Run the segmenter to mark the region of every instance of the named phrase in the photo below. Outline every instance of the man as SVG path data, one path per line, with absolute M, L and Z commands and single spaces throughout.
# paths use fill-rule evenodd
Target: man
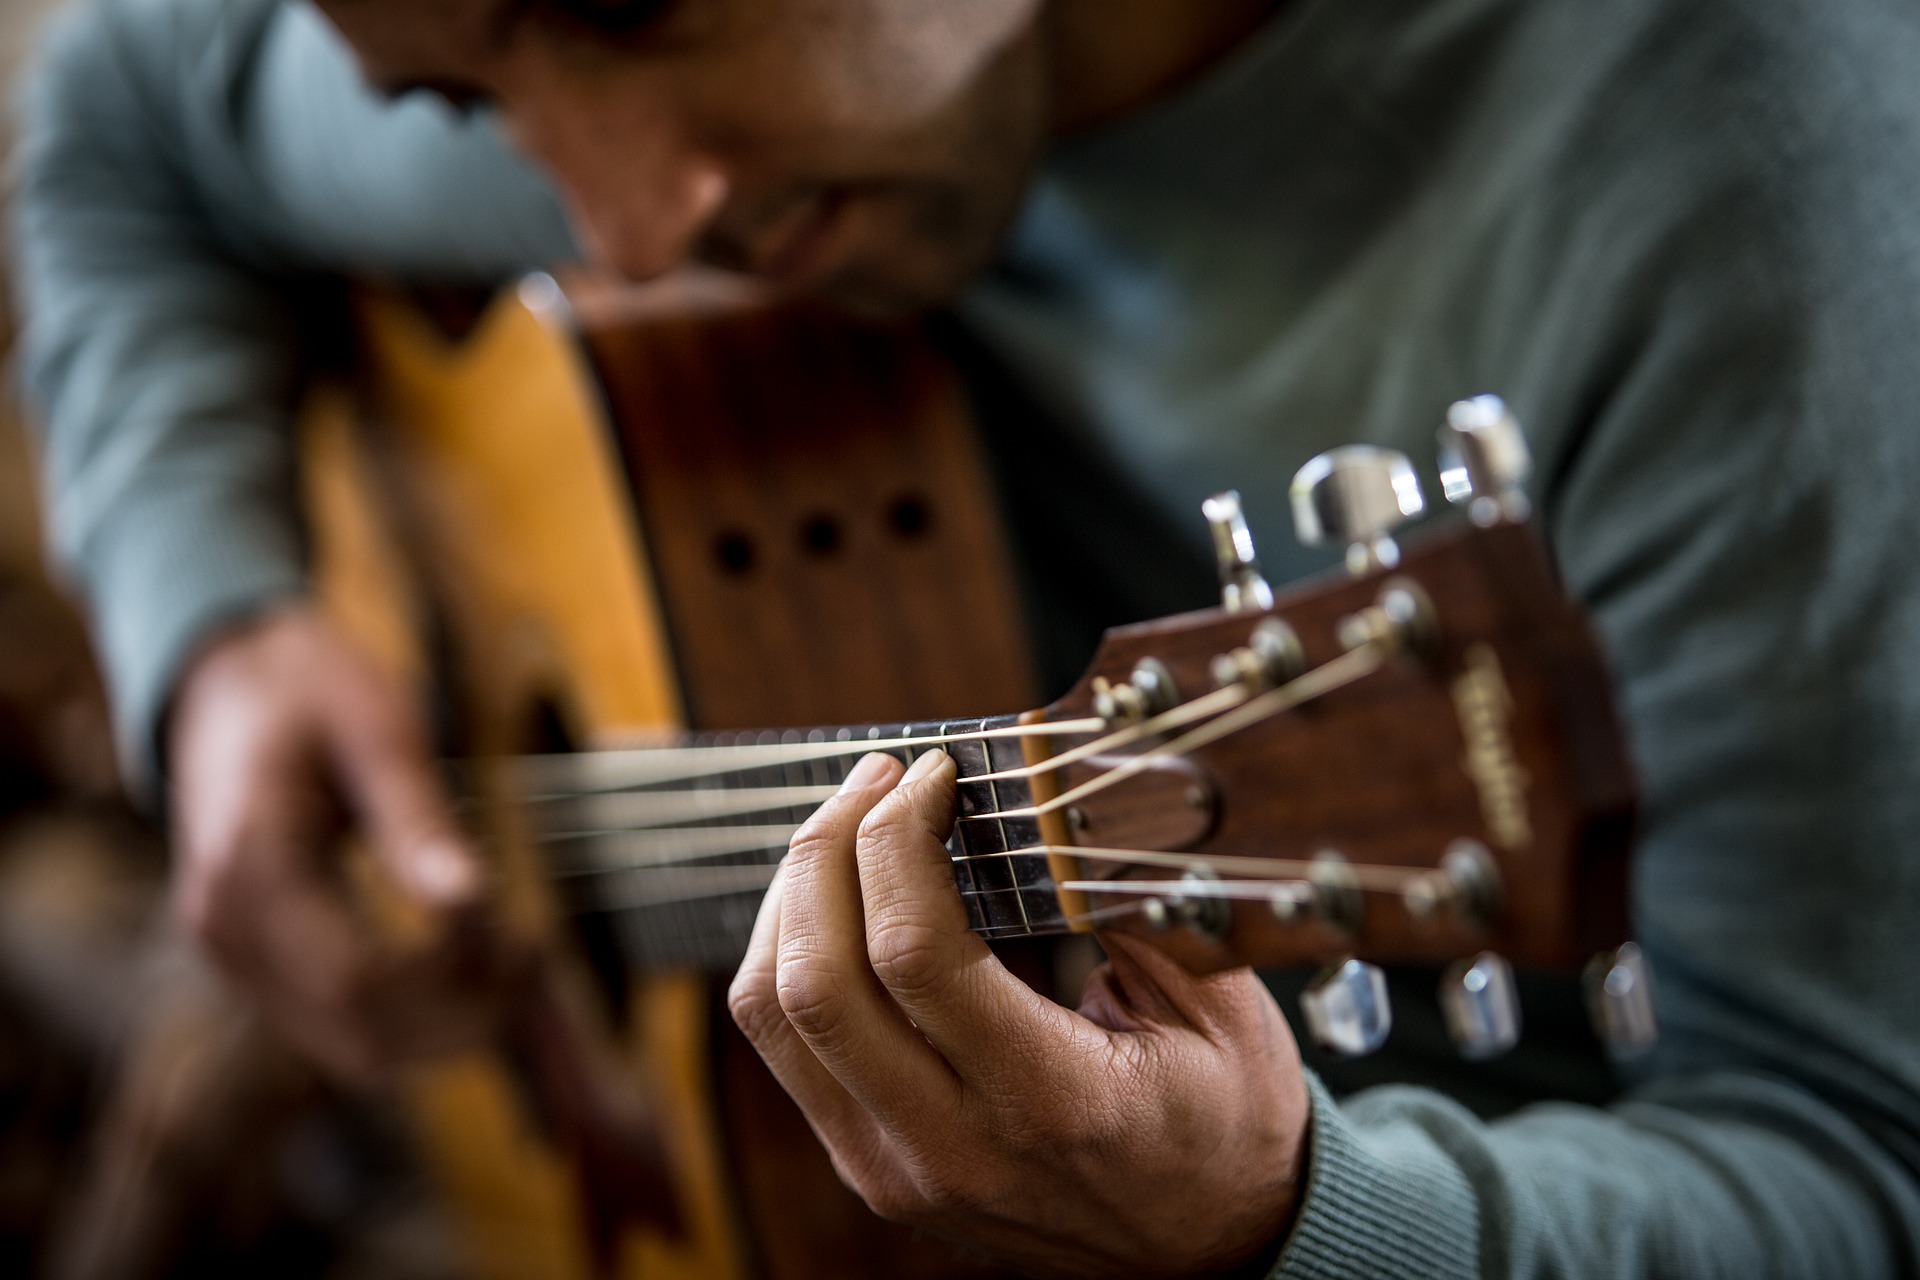
M 798 838 L 734 989 L 734 1012 L 870 1203 L 1046 1274 L 1899 1276 L 1920 1273 L 1919 804 L 1909 774 L 1920 735 L 1913 404 L 1920 401 L 1920 17 L 1890 0 L 1627 0 L 1608 6 L 1530 0 L 943 0 L 325 0 L 377 98 L 314 11 L 264 0 L 108 0 L 66 29 L 31 100 L 20 231 L 58 544 L 92 600 L 133 759 L 168 777 L 180 839 L 179 895 L 188 920 L 285 1028 L 343 1069 L 362 1070 L 469 1035 L 481 1009 L 413 1016 L 459 959 L 456 945 L 401 961 L 368 953 L 319 869 L 331 800 L 343 800 L 402 881 L 453 923 L 474 908 L 478 879 L 428 769 L 417 717 L 304 606 L 285 429 L 295 347 L 280 295 L 300 275 L 366 268 L 417 278 L 495 279 L 578 250 L 640 278 L 698 258 L 872 311 L 954 302 L 958 322 L 1042 423 L 1014 443 L 1067 513 L 1023 528 L 1052 629 L 1189 600 L 1180 547 L 1135 553 L 1212 489 L 1238 483 L 1258 529 L 1280 529 L 1285 477 L 1317 449 L 1359 438 L 1429 456 L 1438 411 L 1459 394 L 1502 391 L 1533 429 L 1543 523 L 1612 648 L 1648 801 L 1636 887 L 1637 928 L 1657 970 L 1664 1041 L 1613 1105 L 1534 1106 L 1489 1123 L 1431 1089 L 1378 1090 L 1341 1103 L 1304 1070 L 1273 999 L 1246 973 L 1196 981 L 1121 939 L 1079 1014 L 1037 1000 L 965 932 L 936 847 L 953 789 L 948 765 L 867 763 Z M 1520 1058 L 1490 1076 L 1515 1100 L 1572 1093 L 1567 1066 Z M 1317 563 L 1268 539 L 1267 558 L 1289 574 Z M 469 119 L 406 95 L 431 89 Z

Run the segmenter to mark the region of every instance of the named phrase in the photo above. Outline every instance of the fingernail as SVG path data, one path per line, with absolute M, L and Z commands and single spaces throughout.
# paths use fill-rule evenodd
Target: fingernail
M 875 752 L 863 756 L 848 774 L 841 786 L 841 792 L 849 791 L 875 783 L 884 775 L 893 759 L 884 753 Z
M 941 749 L 931 749 L 917 758 L 902 779 L 903 783 L 914 782 L 929 776 L 947 760 L 947 754 Z
M 416 888 L 429 899 L 444 902 L 455 901 L 469 896 L 475 887 L 477 876 L 470 857 L 452 841 L 440 840 L 425 844 L 417 848 L 411 861 L 411 872 Z

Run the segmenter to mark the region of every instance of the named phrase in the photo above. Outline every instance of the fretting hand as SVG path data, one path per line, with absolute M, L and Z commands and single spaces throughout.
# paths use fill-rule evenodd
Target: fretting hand
M 1257 1263 L 1274 1251 L 1292 1216 L 1303 1166 L 1308 1100 L 1296 1047 L 1282 1015 L 1263 985 L 1245 969 L 1196 979 L 1146 944 L 1123 936 L 1103 937 L 1112 960 L 1095 973 L 1077 1014 L 1043 999 L 1010 973 L 968 926 L 943 842 L 954 816 L 955 768 L 936 751 L 907 771 L 885 755 L 864 758 L 835 797 L 801 829 L 767 899 L 730 999 L 733 1014 L 825 1143 L 841 1176 L 881 1214 L 972 1245 L 1036 1274 L 1155 1276 L 1225 1272 Z

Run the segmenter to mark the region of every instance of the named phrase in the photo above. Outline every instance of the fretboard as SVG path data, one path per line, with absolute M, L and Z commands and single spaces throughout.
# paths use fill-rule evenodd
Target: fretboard
M 634 968 L 730 971 L 743 956 L 761 900 L 794 830 L 825 801 L 869 743 L 910 741 L 887 749 L 904 762 L 938 744 L 954 758 L 960 778 L 957 825 L 949 844 L 957 887 L 975 930 L 990 939 L 1058 932 L 1065 928 L 1044 857 L 1007 853 L 1040 845 L 1040 832 L 1032 818 L 982 818 L 1031 805 L 1031 790 L 1023 778 L 968 782 L 1025 765 L 1018 737 L 959 737 L 1013 726 L 1013 717 L 770 733 L 696 734 L 656 751 L 632 751 L 530 760 L 524 784 L 533 831 L 564 898 L 577 914 L 605 916 Z

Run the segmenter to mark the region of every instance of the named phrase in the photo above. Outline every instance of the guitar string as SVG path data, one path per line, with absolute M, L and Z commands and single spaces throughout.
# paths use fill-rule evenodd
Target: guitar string
M 1344 687 L 1380 669 L 1390 651 L 1378 642 L 1370 641 L 1223 714 L 1163 746 L 1140 754 L 1043 803 L 993 814 L 963 815 L 960 821 L 978 821 L 993 818 L 1035 818 L 1064 809 L 1155 765 L 1183 756 L 1252 725 Z
M 752 769 L 830 760 L 874 752 L 1012 738 L 1085 735 L 1107 729 L 1107 722 L 1097 716 L 1079 719 L 918 736 L 819 739 L 812 741 L 640 748 L 507 757 L 497 762 L 532 784 L 551 779 L 556 785 L 543 790 L 532 787 L 524 802 L 531 804 L 678 781 L 694 781 Z
M 1185 754 L 1247 726 L 1331 692 L 1378 669 L 1386 655 L 1385 647 L 1370 642 L 1250 701 L 1242 686 L 1232 686 L 1033 766 L 964 778 L 968 784 L 1020 779 L 1058 770 L 1133 739 L 1200 718 L 1224 706 L 1231 712 L 1169 744 L 1134 757 L 1044 804 L 962 816 L 961 821 L 1038 817 L 1078 802 L 1143 770 Z M 595 813 L 635 814 L 624 821 L 602 816 L 600 826 L 545 832 L 547 840 L 586 839 L 645 830 L 674 830 L 661 824 L 685 817 L 726 817 L 822 802 L 837 792 L 834 786 L 735 788 L 664 792 L 597 792 L 545 797 L 547 803 L 569 802 Z M 938 741 L 927 738 L 903 740 L 922 744 Z
M 1376 669 L 1384 655 L 1377 651 L 1367 655 L 1367 646 L 1345 655 L 1352 659 L 1359 655 L 1370 660 L 1357 660 L 1344 668 L 1334 669 L 1340 660 L 1334 660 L 1305 676 L 1299 677 L 1247 704 L 1232 714 L 1203 727 L 1139 758 L 1143 760 L 1154 754 L 1164 754 L 1168 759 L 1205 745 L 1269 716 L 1274 716 L 1313 697 L 1319 697 Z M 672 867 L 677 852 L 660 852 L 647 864 L 631 864 L 624 867 L 586 867 L 574 875 L 574 883 L 591 883 L 620 875 L 626 871 L 652 871 L 657 875 L 669 869 L 677 870 L 676 882 L 685 877 L 695 877 L 702 871 L 718 871 L 737 878 L 742 871 L 747 871 L 750 880 L 753 875 L 764 875 L 768 880 L 772 875 L 772 864 L 731 865 L 727 867 Z M 1109 850 L 1149 860 L 1151 865 L 1166 865 L 1158 861 L 1165 854 L 1153 854 L 1148 850 Z M 648 903 L 662 906 L 688 894 L 654 894 Z M 701 889 L 690 896 L 712 896 L 727 889 Z M 771 841 L 760 847 L 760 852 L 773 852 L 777 845 Z M 1217 858 L 1217 864 L 1234 865 L 1230 858 Z M 1103 889 L 1099 892 L 1132 892 L 1124 889 Z M 1308 677 L 1323 674 L 1321 681 L 1309 681 Z M 1118 770 L 1111 770 L 1099 777 L 1109 777 Z M 1219 727 L 1224 720 L 1232 720 L 1226 727 Z M 1045 856 L 1036 849 L 1032 856 Z M 1085 786 L 1074 793 L 1085 793 Z M 1105 886 L 1107 881 L 1093 881 Z M 728 884 L 738 883 L 734 879 L 729 879 Z M 1192 865 L 1191 861 L 1180 865 Z M 680 862 L 687 860 L 683 855 Z
M 1400 892 L 1409 880 L 1434 873 L 1435 868 L 1399 867 L 1361 863 L 1318 863 L 1311 860 L 1262 858 L 1239 855 L 1208 855 L 1068 845 L 1045 844 L 991 853 L 954 855 L 949 860 L 955 864 L 1027 857 L 1069 856 L 1094 861 L 1225 874 L 1242 873 L 1289 879 L 1294 882 L 1311 881 L 1316 875 L 1337 876 L 1343 881 L 1366 891 Z
M 1277 890 L 1320 887 L 1312 877 L 1276 875 L 1267 878 L 1212 881 L 1072 880 L 1060 883 L 1056 888 L 1102 896 L 1152 897 L 1179 899 L 1204 898 L 1259 901 L 1271 899 Z M 767 890 L 778 869 L 778 863 L 683 869 L 666 881 L 672 891 L 613 895 L 599 906 L 609 910 L 627 910 L 667 906 L 721 896 Z M 1433 869 L 1413 867 L 1357 866 L 1342 871 L 1373 873 L 1355 876 L 1351 887 L 1360 892 L 1400 894 L 1408 883 L 1431 874 Z M 991 889 L 959 889 L 960 899 L 981 899 L 1034 891 L 1034 886 L 1013 886 Z M 1138 861 L 1110 856 L 1119 851 L 1106 850 L 1101 860 Z
M 1128 764 L 1144 767 L 1156 761 L 1177 758 L 1239 730 L 1339 688 L 1377 669 L 1386 654 L 1380 645 L 1365 645 L 1257 698 L 1230 713 L 1155 750 L 1129 759 Z M 658 842 L 667 846 L 617 868 L 589 866 L 572 869 L 567 877 L 577 882 L 642 870 L 659 870 L 684 862 L 721 855 L 712 851 L 696 851 L 667 839 Z M 1062 795 L 1069 803 L 1133 771 L 1123 764 Z M 715 827 L 707 828 L 656 828 L 649 831 L 622 833 L 628 838 L 644 836 L 687 838 L 693 832 L 730 832 L 740 828 Z M 1059 806 L 1052 804 L 1007 811 L 999 815 L 968 815 L 962 819 L 999 816 L 1031 817 Z M 772 839 L 728 852 L 774 852 L 778 844 Z
M 584 797 L 675 781 L 696 781 L 755 768 L 838 759 L 872 752 L 934 746 L 966 741 L 1043 736 L 1078 736 L 1108 728 L 1108 722 L 1096 716 L 1076 720 L 1005 726 L 968 732 L 878 739 L 840 738 L 828 741 L 663 748 L 510 758 L 507 765 L 517 770 L 556 775 L 572 770 L 596 775 L 611 772 L 615 765 L 664 765 L 673 760 L 699 760 L 712 767 L 691 771 L 682 769 L 614 782 L 602 779 L 599 785 L 538 793 L 525 797 L 528 805 L 573 801 Z M 1032 765 L 970 777 L 967 782 L 991 782 L 1031 778 L 1175 729 L 1243 704 L 1253 695 L 1245 685 L 1229 685 Z M 714 765 L 715 760 L 733 760 L 737 756 L 751 757 L 745 765 Z
M 1230 686 L 1046 760 L 1040 765 L 959 779 L 967 784 L 1011 780 L 1060 770 L 1080 761 L 1245 703 L 1249 695 L 1243 686 Z M 607 790 L 529 797 L 526 805 L 571 803 L 577 806 L 616 807 L 611 801 L 643 813 L 649 800 L 658 796 L 667 802 L 661 808 L 701 803 L 691 797 L 714 796 L 716 805 L 725 802 L 718 797 L 740 797 L 736 815 L 789 806 L 792 802 L 774 799 L 758 805 L 748 798 L 765 791 L 786 795 L 792 788 L 734 788 L 667 792 Z M 655 821 L 635 820 L 631 826 L 610 825 L 552 833 L 547 838 L 587 838 L 640 829 L 660 829 Z M 829 755 L 814 755 L 813 761 L 865 754 L 886 744 L 856 741 L 841 744 Z M 965 734 L 894 740 L 920 746 L 963 739 Z M 1071 728 L 1082 733 L 1087 725 L 1105 726 L 1105 720 L 1060 721 L 1048 728 Z M 816 791 L 819 800 L 830 799 L 838 787 L 825 786 Z M 743 770 L 725 770 L 706 775 L 715 777 Z M 998 816 L 989 813 L 970 816 L 978 819 Z M 546 757 L 541 759 L 559 760 L 569 757 Z

